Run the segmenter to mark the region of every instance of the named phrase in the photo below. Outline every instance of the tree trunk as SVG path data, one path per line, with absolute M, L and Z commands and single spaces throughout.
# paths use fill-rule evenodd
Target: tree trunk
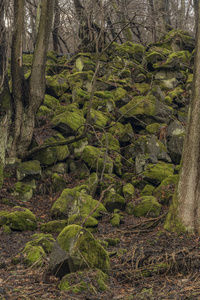
M 200 226 L 199 222 L 200 218 L 200 138 L 199 140 L 200 132 L 200 58 L 200 4 L 198 7 L 197 29 L 196 38 L 196 47 L 194 69 L 194 75 L 191 105 L 189 111 L 186 134 L 181 167 L 180 177 L 176 194 L 173 199 L 173 203 L 170 208 L 170 211 L 167 218 L 165 226 L 166 229 L 179 230 L 185 230 L 195 232 L 199 232 Z
M 58 3 L 58 0 L 55 0 L 54 15 L 53 34 L 52 32 L 53 36 L 53 47 L 54 51 L 58 52 L 59 50 L 59 34 L 60 18 L 60 11 Z
M 167 33 L 170 29 L 171 31 L 171 23 L 169 13 L 169 0 L 155 0 L 155 5 L 157 13 L 157 27 L 158 37 L 160 37 Z
M 1 127 L 0 134 L 0 158 L 4 164 L 5 160 L 5 159 L 9 142 L 9 137 L 11 122 L 12 109 L 11 104 L 11 98 L 8 83 L 7 73 L 7 69 L 6 52 L 7 52 L 6 29 L 4 22 L 4 0 L 0 0 L 0 129 Z
M 31 71 L 31 74 L 28 86 L 25 86 L 25 82 L 23 77 L 22 62 L 21 55 L 22 57 L 22 47 L 21 43 L 22 39 L 23 23 L 24 0 L 14 0 L 15 8 L 14 13 L 16 28 L 13 35 L 11 64 L 12 80 L 12 88 L 15 112 L 14 119 L 14 138 L 11 149 L 10 156 L 14 156 L 23 157 L 25 154 L 31 142 L 35 123 L 35 117 L 38 110 L 43 101 L 45 93 L 45 66 L 49 40 L 52 24 L 54 5 L 54 0 L 42 0 L 40 19 L 37 36 Z

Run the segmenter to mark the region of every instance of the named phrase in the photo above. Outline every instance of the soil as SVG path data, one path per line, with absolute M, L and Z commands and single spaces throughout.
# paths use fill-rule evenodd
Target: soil
M 100 299 L 111 299 L 115 300 L 122 299 L 174 299 L 178 300 L 191 299 L 200 299 L 200 256 L 199 252 L 200 246 L 200 240 L 198 236 L 180 235 L 173 234 L 168 232 L 163 229 L 164 220 L 167 213 L 167 208 L 163 209 L 163 214 L 158 218 L 138 218 L 128 215 L 124 212 L 124 216 L 121 225 L 117 228 L 113 227 L 109 222 L 111 215 L 107 214 L 103 215 L 102 219 L 99 223 L 98 228 L 98 232 L 94 234 L 95 238 L 103 240 L 106 238 L 119 238 L 121 242 L 116 246 L 106 248 L 110 253 L 111 268 L 109 274 L 110 279 L 107 285 L 107 290 L 100 293 L 94 289 L 93 293 L 86 291 L 79 294 L 74 294 L 67 292 L 63 292 L 58 289 L 59 280 L 48 272 L 48 259 L 45 265 L 38 269 L 31 267 L 27 267 L 23 262 L 17 265 L 12 264 L 12 258 L 22 250 L 26 242 L 30 241 L 30 236 L 36 233 L 40 233 L 40 223 L 50 221 L 50 209 L 53 203 L 60 194 L 46 194 L 41 192 L 44 186 L 51 186 L 48 181 L 41 181 L 38 190 L 29 202 L 23 203 L 12 197 L 9 191 L 14 183 L 14 180 L 6 180 L 3 187 L 0 192 L 0 210 L 4 209 L 9 210 L 15 205 L 20 205 L 29 208 L 36 216 L 38 220 L 38 230 L 33 232 L 30 231 L 24 232 L 13 231 L 11 234 L 5 235 L 0 228 L 0 299 L 22 300 L 45 299 L 68 300 L 83 299 L 91 300 Z M 5 198 L 9 200 L 9 205 L 5 205 Z M 85 278 L 89 282 L 91 278 Z M 52 236 L 56 238 L 56 233 Z

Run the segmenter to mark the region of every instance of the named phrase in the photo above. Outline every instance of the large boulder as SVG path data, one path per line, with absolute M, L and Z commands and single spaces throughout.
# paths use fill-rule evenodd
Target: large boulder
M 148 182 L 158 186 L 163 180 L 174 173 L 174 168 L 172 164 L 168 164 L 160 161 L 156 164 L 147 164 L 145 168 L 147 169 L 141 174 L 144 180 L 148 181 Z
M 78 216 L 86 217 L 94 208 L 98 203 L 98 201 L 93 199 L 90 195 L 86 194 L 90 192 L 90 188 L 86 185 L 82 185 L 73 189 L 64 189 L 60 197 L 56 200 L 51 209 L 51 217 L 55 219 L 67 219 L 73 215 Z M 98 207 L 92 215 L 92 217 L 99 219 L 101 215 L 101 211 L 105 212 L 106 210 L 104 206 L 100 203 Z
M 36 178 L 36 179 L 41 177 L 41 169 L 40 162 L 36 160 L 32 160 L 32 161 L 23 162 L 17 165 L 16 171 L 17 179 L 20 181 L 24 179 L 31 178 Z
M 17 230 L 21 231 L 30 230 L 35 230 L 37 227 L 37 222 L 36 218 L 32 212 L 28 209 L 22 207 L 16 206 L 12 209 L 11 213 L 10 211 L 4 211 L 0 212 L 0 226 L 5 225 L 9 226 L 12 230 Z
M 99 269 L 107 273 L 110 267 L 110 263 L 109 256 L 107 252 L 92 235 L 88 230 L 77 225 L 69 225 L 65 227 L 59 235 L 53 247 L 52 252 L 50 256 L 49 268 L 51 272 L 58 277 L 62 278 L 65 275 L 72 272 L 83 269 L 92 268 Z

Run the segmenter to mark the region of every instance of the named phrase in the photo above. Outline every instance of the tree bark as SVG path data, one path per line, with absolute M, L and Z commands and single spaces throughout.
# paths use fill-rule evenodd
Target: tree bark
M 54 0 L 42 0 L 40 19 L 34 54 L 29 83 L 26 88 L 23 76 L 21 55 L 22 57 L 22 47 L 21 43 L 22 39 L 23 23 L 24 0 L 14 0 L 15 8 L 14 12 L 15 16 L 16 28 L 13 35 L 11 65 L 12 63 L 11 73 L 12 71 L 12 89 L 15 109 L 14 122 L 14 137 L 10 154 L 10 156 L 14 156 L 23 157 L 27 150 L 31 142 L 35 123 L 35 117 L 38 110 L 43 101 L 45 93 L 45 65 L 50 33 L 52 28 L 52 23 L 54 7 Z
M 8 148 L 9 141 L 9 136 L 11 124 L 12 120 L 11 121 L 12 112 L 11 97 L 8 84 L 7 67 L 6 52 L 7 52 L 6 29 L 4 22 L 4 1 L 6 0 L 0 0 L 0 129 L 1 127 L 0 134 L 0 158 L 3 163 L 5 162 L 5 159 Z
M 157 34 L 159 38 L 165 34 L 170 30 L 171 30 L 171 24 L 169 10 L 169 0 L 155 0 L 155 5 L 157 13 Z
M 58 0 L 55 0 L 54 15 L 54 19 L 53 30 L 52 35 L 53 33 L 53 47 L 54 51 L 58 52 L 59 50 L 59 34 L 60 18 L 60 11 L 58 3 Z
M 177 190 L 174 196 L 172 205 L 169 212 L 165 226 L 166 229 L 179 230 L 185 230 L 193 232 L 200 232 L 200 226 L 199 222 L 200 218 L 200 138 L 199 140 L 200 132 L 200 58 L 200 4 L 197 11 L 198 13 L 197 24 L 196 45 L 193 86 L 191 103 L 189 111 L 186 134 L 182 159 L 180 177 Z

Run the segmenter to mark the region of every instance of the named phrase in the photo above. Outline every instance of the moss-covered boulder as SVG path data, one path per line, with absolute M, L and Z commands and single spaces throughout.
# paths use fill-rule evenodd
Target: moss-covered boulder
M 29 161 L 18 164 L 16 170 L 17 179 L 20 181 L 24 179 L 24 178 L 28 178 L 32 177 L 38 179 L 36 178 L 40 178 L 41 174 L 41 169 L 40 162 L 36 160 L 31 160 L 33 161 Z
M 75 72 L 75 73 L 68 76 L 68 80 L 71 91 L 73 91 L 73 89 L 81 88 L 89 92 L 91 91 L 91 83 L 93 75 L 93 71 L 89 70 L 91 71 L 85 71 Z
M 172 164 L 168 164 L 160 161 L 156 164 L 147 164 L 146 169 L 141 175 L 142 175 L 143 179 L 155 185 L 159 185 L 163 180 L 174 173 L 174 168 Z
M 62 95 L 69 89 L 69 85 L 66 74 L 64 71 L 63 73 L 57 74 L 53 76 L 46 76 L 47 93 L 52 96 L 58 98 Z
M 52 121 L 53 127 L 63 134 L 65 136 L 73 135 L 79 133 L 81 133 L 83 130 L 83 126 L 85 122 L 85 120 L 81 114 L 76 111 L 66 111 L 54 117 Z
M 35 234 L 31 237 L 31 241 L 27 242 L 22 252 L 21 252 L 13 259 L 13 263 L 17 264 L 21 261 L 22 261 L 29 267 L 31 266 L 38 267 L 42 266 L 45 263 L 47 255 L 51 252 L 53 245 L 55 241 L 52 236 L 53 235 L 47 234 L 42 234 L 44 233 L 40 234 Z
M 70 153 L 67 145 L 62 145 L 64 146 L 59 146 L 49 147 L 40 151 L 33 155 L 33 157 L 39 161 L 42 165 L 47 165 L 45 166 L 52 165 L 58 161 L 62 161 L 64 160 L 68 157 Z M 51 137 L 44 140 L 44 144 L 57 143 L 55 142 L 65 141 L 65 138 L 60 133 L 56 133 Z
M 119 140 L 115 139 L 112 134 L 108 132 L 109 133 L 103 134 L 102 133 L 101 140 L 100 138 L 101 143 L 103 146 L 104 147 L 108 149 L 109 153 L 115 152 L 120 153 L 120 147 Z
M 141 199 L 141 201 L 133 207 L 133 210 L 132 214 L 137 217 L 158 217 L 160 214 L 161 209 L 161 205 L 158 202 L 155 197 L 151 196 L 142 196 Z
M 136 44 L 133 43 L 128 41 L 128 42 L 123 43 L 122 45 L 118 45 L 115 50 L 115 56 L 116 54 L 123 58 L 129 59 L 133 59 L 140 63 L 142 63 L 144 54 L 144 48 L 142 45 Z
M 190 52 L 192 52 L 194 50 L 195 46 L 195 41 L 193 36 L 191 35 L 186 31 L 174 29 L 173 30 L 169 32 L 164 36 L 162 40 L 163 46 L 175 52 L 176 51 L 187 50 Z
M 108 272 L 110 265 L 109 256 L 106 251 L 92 235 L 88 230 L 77 225 L 69 225 L 65 227 L 59 235 L 54 245 L 50 258 L 49 268 L 52 273 L 61 278 L 65 275 L 72 272 L 83 269 L 87 269 L 89 265 L 89 267 L 93 269 L 96 268 L 101 270 L 104 272 Z
M 105 127 L 107 124 L 109 120 L 110 119 L 106 113 L 100 111 L 94 110 L 96 109 L 91 109 L 91 125 L 96 125 L 100 127 Z
M 152 123 L 156 121 L 158 122 L 158 121 L 162 123 L 169 123 L 169 116 L 172 115 L 173 110 L 172 108 L 167 106 L 162 103 L 152 95 L 150 94 L 149 94 L 145 96 L 137 96 L 133 97 L 131 101 L 127 104 L 122 107 L 118 110 L 118 115 L 119 117 L 123 117 L 125 119 L 131 119 L 133 118 L 135 125 L 136 123 L 135 117 L 139 117 L 141 121 L 145 121 L 147 123 Z M 138 125 L 142 126 L 143 122 L 139 122 Z
M 88 185 L 82 185 L 84 186 L 80 186 L 73 189 L 64 189 L 60 197 L 56 200 L 51 209 L 51 214 L 52 218 L 57 219 L 68 219 L 70 215 L 71 216 L 74 215 L 83 216 L 87 216 L 94 208 L 98 203 L 98 201 L 93 199 L 90 195 L 86 194 L 86 192 L 90 192 Z M 100 212 L 102 211 L 106 211 L 105 207 L 100 203 L 98 207 L 92 215 L 92 217 L 97 218 L 101 216 Z
M 104 172 L 108 173 L 112 173 L 114 164 L 113 160 L 109 157 L 104 148 L 102 149 L 97 148 L 92 146 L 86 146 L 83 151 L 82 156 L 82 160 L 87 163 L 90 168 L 95 171 L 102 172 L 104 169 Z
M 33 190 L 31 185 L 21 182 L 17 182 L 14 187 L 14 189 L 13 196 L 14 196 L 18 199 L 22 201 L 26 202 L 30 200 L 33 194 Z
M 67 226 L 67 220 L 52 220 L 54 221 L 50 221 L 46 223 L 42 223 L 40 227 L 40 228 L 43 232 L 56 233 L 60 233 L 64 228 L 65 227 Z
M 66 179 L 62 176 L 57 173 L 53 173 L 52 175 L 52 179 L 53 189 L 56 193 L 62 191 L 63 191 L 63 190 L 66 186 L 67 182 L 66 184 Z
M 95 295 L 100 292 L 105 291 L 109 288 L 108 287 L 107 285 L 109 280 L 109 276 L 100 270 L 93 270 L 89 269 L 91 270 L 77 271 L 78 272 L 68 274 L 63 277 L 59 285 L 59 289 L 62 291 L 67 291 L 74 294 L 81 294 L 84 292 L 88 294 L 93 294 Z
M 33 213 L 28 209 L 17 206 L 11 209 L 13 210 L 11 211 L 12 212 L 4 211 L 0 213 L 0 226 L 5 225 L 9 226 L 12 230 L 17 230 L 21 231 L 30 230 L 35 230 L 37 227 L 37 221 Z
M 140 194 L 142 196 L 152 196 L 153 193 L 155 189 L 155 187 L 151 185 L 147 184 L 143 189 Z
M 109 129 L 109 133 L 111 133 L 115 138 L 119 139 L 120 144 L 124 144 L 123 145 L 129 142 L 134 142 L 134 137 L 135 135 L 132 127 L 130 123 L 124 125 L 124 124 L 117 122 L 118 123 L 113 122 L 112 124 L 111 122 L 111 127 Z
M 169 176 L 161 182 L 161 184 L 157 187 L 153 193 L 153 196 L 157 198 L 159 201 L 161 203 L 165 205 L 169 205 L 169 204 L 172 199 L 176 185 L 177 185 L 179 179 L 179 175 L 177 174 L 175 175 L 171 175 Z
M 105 207 L 109 212 L 113 212 L 116 209 L 124 210 L 125 208 L 126 202 L 124 198 L 121 195 L 117 194 L 115 190 L 113 189 L 111 189 L 107 194 L 104 199 L 103 203 Z
M 126 201 L 128 200 L 129 201 L 132 199 L 135 194 L 135 188 L 131 183 L 127 183 L 127 184 L 123 186 L 123 194 Z

